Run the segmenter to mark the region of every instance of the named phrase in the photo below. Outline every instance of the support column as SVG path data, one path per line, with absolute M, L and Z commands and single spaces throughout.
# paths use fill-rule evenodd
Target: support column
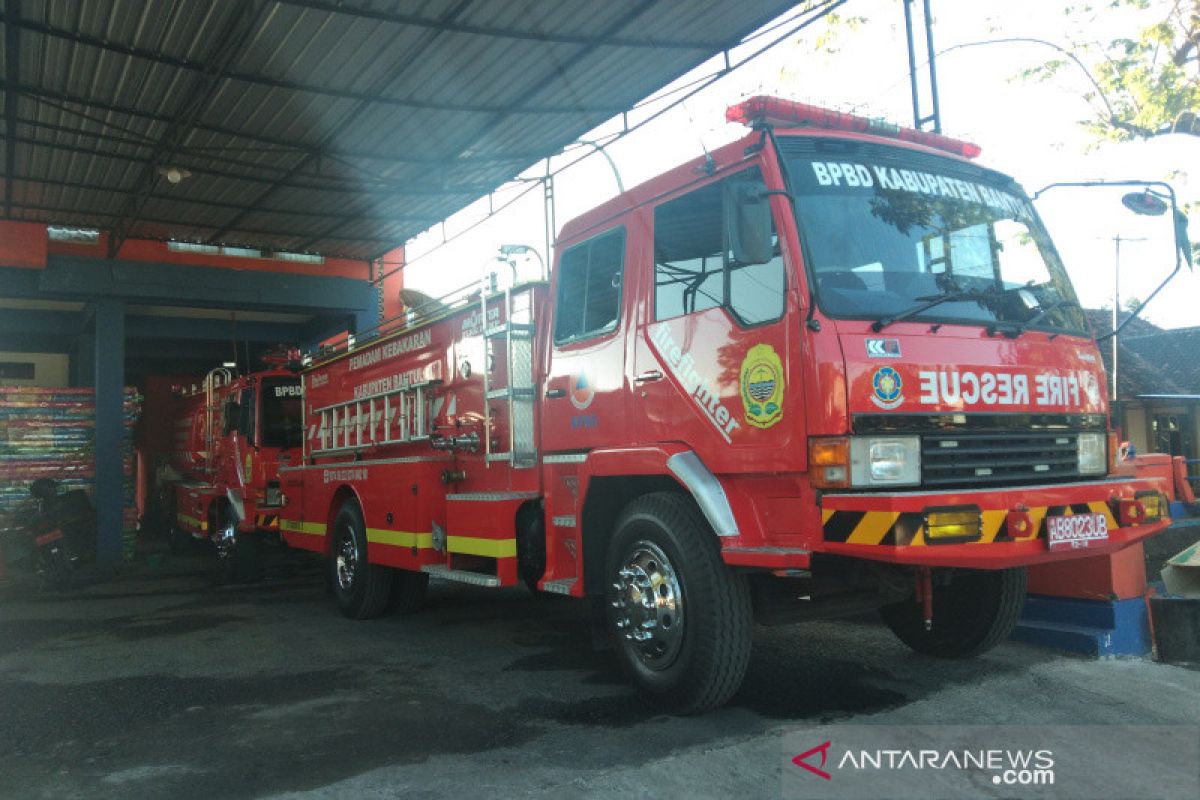
M 96 416 L 95 425 L 95 502 L 98 527 L 97 560 L 99 564 L 114 565 L 122 560 L 123 495 L 123 410 L 125 323 L 124 305 L 120 300 L 104 299 L 97 302 L 95 308 L 94 363 L 94 377 Z

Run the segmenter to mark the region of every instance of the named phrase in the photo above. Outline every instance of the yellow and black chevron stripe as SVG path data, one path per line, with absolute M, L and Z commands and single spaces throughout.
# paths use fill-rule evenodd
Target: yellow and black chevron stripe
M 926 544 L 923 512 L 870 511 L 849 511 L 825 509 L 823 513 L 823 535 L 826 542 L 866 545 L 917 546 Z M 1008 510 L 982 510 L 982 535 L 973 543 L 989 543 L 997 541 L 1024 541 L 1045 536 L 1045 517 L 1092 513 L 1105 514 L 1109 529 L 1114 530 L 1119 527 L 1113 512 L 1104 500 L 1069 505 L 1032 507 L 1027 510 L 1033 533 L 1012 536 L 1007 529 Z
M 279 514 L 255 514 L 255 524 L 257 529 L 270 530 L 277 530 L 279 527 Z

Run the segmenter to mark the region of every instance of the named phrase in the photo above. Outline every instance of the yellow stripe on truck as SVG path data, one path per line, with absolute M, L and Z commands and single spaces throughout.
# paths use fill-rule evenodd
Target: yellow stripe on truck
M 433 549 L 432 532 L 414 532 L 367 528 L 367 539 L 369 543 L 373 543 L 412 548 Z
M 447 536 L 447 550 L 452 553 L 456 553 L 498 558 L 506 558 L 515 557 L 517 551 L 515 539 L 490 539 L 474 537 L 456 536 Z
M 320 536 L 326 535 L 327 525 L 320 523 L 315 523 L 303 522 L 296 520 L 280 519 L 279 524 L 281 530 L 288 532 Z
M 202 531 L 206 531 L 208 526 L 206 521 L 202 521 L 188 515 L 181 513 L 177 513 L 177 522 L 196 530 Z

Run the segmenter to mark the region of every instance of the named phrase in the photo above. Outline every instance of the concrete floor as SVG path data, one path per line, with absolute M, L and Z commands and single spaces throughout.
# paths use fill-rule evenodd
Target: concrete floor
M 584 605 L 565 599 L 447 584 L 433 584 L 428 608 L 415 616 L 356 623 L 340 618 L 313 565 L 286 559 L 260 585 L 215 588 L 199 562 L 184 563 L 182 575 L 142 574 L 60 596 L 21 597 L 12 585 L 0 591 L 0 797 L 432 797 L 588 794 L 675 797 L 779 796 L 781 736 L 790 728 L 830 721 L 921 723 L 1194 723 L 1200 703 L 1200 671 L 1136 660 L 1091 662 L 1011 643 L 974 662 L 946 663 L 912 654 L 876 624 L 840 622 L 757 630 L 754 656 L 744 688 L 729 707 L 700 718 L 679 719 L 653 714 L 637 703 L 607 655 L 592 652 Z

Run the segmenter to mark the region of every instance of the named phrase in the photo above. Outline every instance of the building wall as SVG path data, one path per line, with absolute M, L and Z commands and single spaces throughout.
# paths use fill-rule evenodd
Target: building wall
M 1131 442 L 1139 453 L 1150 453 L 1150 441 L 1149 422 L 1143 407 L 1135 407 L 1130 404 L 1124 409 L 1121 435 L 1123 439 Z
M 66 354 L 44 353 L 24 353 L 0 352 L 0 363 L 22 364 L 33 363 L 34 376 L 32 379 L 0 377 L 0 386 L 65 387 L 69 385 L 69 358 Z

